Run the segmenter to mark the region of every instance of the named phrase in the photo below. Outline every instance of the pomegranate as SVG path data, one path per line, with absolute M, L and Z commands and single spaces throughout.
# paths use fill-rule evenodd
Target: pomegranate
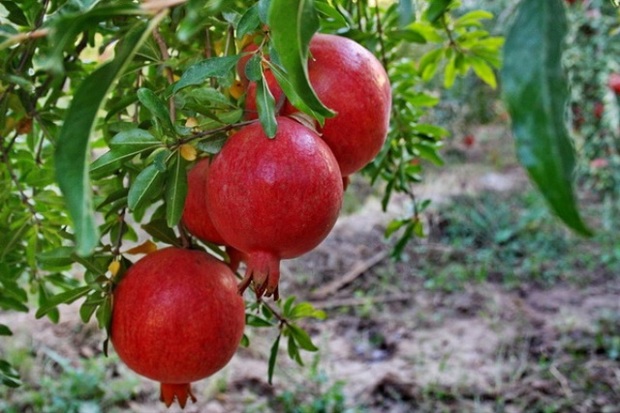
M 385 141 L 388 132 L 391 103 L 391 89 L 388 76 L 382 65 L 372 53 L 354 41 L 340 36 L 324 34 L 315 34 L 310 43 L 310 58 L 308 68 L 310 81 L 318 96 L 325 105 L 337 113 L 335 117 L 326 119 L 324 126 L 320 131 L 322 139 L 326 141 L 337 159 L 343 176 L 349 175 L 361 169 L 377 155 Z M 284 108 L 283 115 L 298 111 L 289 102 Z
M 211 162 L 209 158 L 205 158 L 197 163 L 188 173 L 188 189 L 182 217 L 182 222 L 188 232 L 207 243 L 211 243 L 225 246 L 229 259 L 229 264 L 233 272 L 237 270 L 241 261 L 243 261 L 243 254 L 239 251 L 227 245 L 213 224 L 209 214 L 209 210 L 206 195 L 206 185 L 209 167 Z
M 328 146 L 310 129 L 289 118 L 277 117 L 278 131 L 273 139 L 268 139 L 258 122 L 246 126 L 230 137 L 211 165 L 207 182 L 207 196 L 213 223 L 228 244 L 245 253 L 247 267 L 245 277 L 238 288 L 242 292 L 252 281 L 258 298 L 263 295 L 278 297 L 279 263 L 281 259 L 296 257 L 312 249 L 326 237 L 335 223 L 342 203 L 343 183 L 337 163 Z
M 148 254 L 130 267 L 113 292 L 113 306 L 110 339 L 121 360 L 137 373 L 161 383 L 160 399 L 169 407 L 176 399 L 183 408 L 189 398 L 195 402 L 190 386 L 191 382 L 205 378 L 223 368 L 233 356 L 242 338 L 245 324 L 245 311 L 243 299 L 237 292 L 236 279 L 229 267 L 204 252 L 170 247 Z
M 249 120 L 256 119 L 258 118 L 258 114 L 256 101 L 257 95 L 257 82 L 249 82 L 246 92 L 245 105 L 245 118 Z M 284 98 L 284 94 L 271 70 L 265 69 L 264 76 L 268 87 L 275 100 L 277 107 L 280 100 Z
M 608 80 L 608 85 L 611 90 L 617 95 L 620 95 L 620 73 L 611 73 Z

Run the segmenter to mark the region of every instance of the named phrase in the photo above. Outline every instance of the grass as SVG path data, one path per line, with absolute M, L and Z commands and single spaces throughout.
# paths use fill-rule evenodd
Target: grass
M 517 287 L 524 282 L 550 286 L 560 280 L 579 283 L 584 271 L 612 273 L 620 269 L 620 242 L 609 234 L 599 233 L 594 239 L 587 239 L 576 236 L 563 227 L 547 208 L 540 195 L 533 191 L 510 194 L 487 192 L 474 196 L 460 196 L 438 210 L 439 222 L 432 230 L 428 242 L 413 246 L 409 253 L 417 255 L 422 254 L 433 258 L 424 261 L 421 271 L 427 288 L 448 291 L 457 291 L 470 282 L 494 281 L 502 283 L 509 288 Z M 590 205 L 585 212 L 591 219 L 599 216 L 601 206 Z

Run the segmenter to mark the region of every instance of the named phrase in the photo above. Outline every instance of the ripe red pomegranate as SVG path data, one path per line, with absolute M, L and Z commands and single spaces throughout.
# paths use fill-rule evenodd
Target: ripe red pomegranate
M 385 141 L 388 132 L 391 103 L 391 89 L 388 76 L 382 65 L 372 53 L 354 41 L 343 37 L 325 34 L 316 34 L 310 42 L 310 57 L 308 68 L 310 81 L 318 96 L 325 105 L 338 113 L 335 117 L 327 119 L 321 131 L 321 138 L 326 141 L 337 159 L 343 176 L 349 175 L 361 169 L 377 155 Z M 289 102 L 284 109 L 283 114 L 289 114 L 297 110 Z
M 253 281 L 257 296 L 265 295 L 278 297 L 279 267 L 280 259 L 297 257 L 318 245 L 327 235 L 335 223 L 342 203 L 343 183 L 337 163 L 328 146 L 311 130 L 289 118 L 277 117 L 278 130 L 274 139 L 268 139 L 259 123 L 254 123 L 243 128 L 230 137 L 211 165 L 207 185 L 207 196 L 213 223 L 227 243 L 246 254 L 247 272 L 239 287 L 241 292 Z
M 620 95 L 620 73 L 611 73 L 608 80 L 608 85 L 611 90 L 617 95 Z
M 257 82 L 250 82 L 247 87 L 245 102 L 245 118 L 249 120 L 256 119 L 258 118 L 257 103 L 256 104 L 257 92 Z M 284 94 L 272 72 L 265 68 L 264 75 L 268 87 L 275 100 L 277 106 L 279 102 L 284 96 Z
M 234 354 L 242 338 L 245 322 L 245 311 L 243 299 L 237 292 L 236 279 L 229 267 L 201 251 L 181 249 L 170 247 L 149 254 L 130 267 L 113 292 L 113 306 L 110 338 L 121 360 L 134 371 L 153 380 L 161 382 L 161 400 L 169 407 L 177 399 L 182 408 L 189 398 L 196 400 L 191 391 L 190 383 L 208 377 L 225 366 Z
M 233 272 L 237 270 L 241 261 L 243 260 L 243 255 L 240 251 L 228 246 L 213 224 L 209 214 L 206 191 L 207 178 L 210 164 L 210 158 L 205 158 L 197 163 L 188 173 L 188 189 L 182 217 L 182 221 L 188 232 L 205 242 L 226 246 L 226 251 L 230 260 L 229 264 Z

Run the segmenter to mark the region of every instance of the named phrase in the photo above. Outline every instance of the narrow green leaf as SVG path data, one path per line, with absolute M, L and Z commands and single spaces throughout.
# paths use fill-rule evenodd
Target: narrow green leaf
M 141 129 L 130 129 L 132 130 L 122 131 L 117 134 L 110 140 L 109 145 L 112 150 L 116 150 L 120 153 L 132 152 L 137 153 L 141 151 L 141 150 L 153 148 L 163 144 L 148 131 Z
M 205 82 L 205 80 L 211 77 L 225 77 L 236 65 L 240 55 L 232 55 L 230 56 L 216 57 L 204 60 L 191 66 L 184 72 L 179 81 L 175 83 L 171 90 L 173 94 L 186 87 L 193 85 L 199 85 Z
M 572 186 L 575 163 L 574 149 L 566 128 L 564 116 L 568 90 L 566 78 L 562 66 L 562 46 L 567 30 L 565 8 L 561 0 L 523 0 L 520 4 L 517 16 L 508 33 L 504 50 L 504 66 L 502 71 L 503 97 L 512 119 L 512 128 L 516 143 L 518 158 L 549 203 L 550 207 L 570 228 L 583 235 L 592 235 L 580 216 Z
M 253 314 L 246 314 L 246 325 L 254 327 L 273 327 L 273 323 L 272 323 L 265 319 L 261 317 L 259 317 Z
M 409 222 L 410 222 L 410 219 L 402 219 L 398 220 L 392 220 L 387 226 L 384 232 L 384 235 L 386 238 L 389 237 Z
M 166 217 L 167 225 L 170 227 L 176 226 L 179 222 L 181 218 L 187 193 L 187 161 L 181 157 L 180 152 L 178 150 L 172 164 L 169 170 L 166 185 L 165 202 L 166 200 Z
M 174 131 L 174 127 L 171 120 L 169 111 L 165 103 L 151 90 L 147 88 L 140 88 L 137 92 L 137 96 L 139 100 L 161 123 L 168 132 Z
M 17 299 L 4 295 L 0 295 L 0 308 L 8 310 L 13 310 L 21 312 L 28 312 L 30 308 Z
M 268 363 L 268 382 L 271 386 L 274 372 L 278 353 L 279 345 L 281 337 L 281 334 L 279 334 L 273 344 L 270 351 L 270 355 Z
M 242 16 L 237 26 L 237 38 L 241 38 L 247 34 L 254 32 L 259 27 L 260 23 L 260 18 L 258 8 L 258 4 L 256 4 L 249 8 Z
M 290 314 L 290 319 L 298 319 L 311 317 L 312 318 L 320 319 L 322 320 L 326 318 L 326 313 L 322 310 L 317 309 L 311 304 L 307 302 L 302 302 L 293 308 Z
M 325 18 L 332 21 L 338 26 L 342 28 L 348 27 L 349 25 L 346 19 L 338 9 L 337 9 L 326 0 L 319 0 L 315 2 L 315 6 L 318 12 Z
M 307 113 L 315 117 L 322 124 L 325 117 L 332 117 L 335 113 L 323 105 L 310 84 L 307 65 L 310 40 L 319 27 L 319 20 L 313 0 L 271 0 L 268 16 L 268 22 L 270 27 L 272 43 L 280 63 L 285 70 L 296 95 L 300 97 L 312 111 Z M 285 94 L 288 92 L 283 88 Z M 301 106 L 297 108 L 304 110 Z
M 248 61 L 245 67 L 245 74 L 248 80 L 257 82 L 261 80 L 263 76 L 263 71 L 261 57 L 259 54 L 254 54 Z
M 497 84 L 496 77 L 492 67 L 483 60 L 474 56 L 467 57 L 467 59 L 477 76 L 491 87 L 496 90 Z
M 158 169 L 153 163 L 140 172 L 130 187 L 127 200 L 130 210 L 140 209 L 150 201 L 161 191 L 164 180 L 165 174 Z
M 456 54 L 450 58 L 445 67 L 444 76 L 444 87 L 449 90 L 454 84 L 456 77 Z
M 157 240 L 172 245 L 180 246 L 180 242 L 173 229 L 169 227 L 164 219 L 156 219 L 146 224 L 141 226 L 146 232 Z
M 452 3 L 452 0 L 430 0 L 430 4 L 428 8 L 425 13 L 426 18 L 429 22 L 433 23 L 440 19 L 444 14 Z
M 287 351 L 290 359 L 291 359 L 303 367 L 304 365 L 299 351 L 299 347 L 295 338 L 291 333 L 288 337 L 287 347 Z
M 37 260 L 40 265 L 47 267 L 61 267 L 70 266 L 74 261 L 72 256 L 74 249 L 70 247 L 59 247 L 54 249 L 39 253 L 37 257 Z
M 130 61 L 137 50 L 152 30 L 164 16 L 162 14 L 155 18 L 146 26 L 141 24 L 129 32 L 123 39 L 116 51 L 116 56 L 113 61 L 98 68 L 81 83 L 74 96 L 67 112 L 59 135 L 55 152 L 56 179 L 64 196 L 69 213 L 73 223 L 78 255 L 90 255 L 100 240 L 94 217 L 88 167 L 86 160 L 89 152 L 89 139 L 97 113 L 110 89 Z
M 275 99 L 271 93 L 264 75 L 263 75 L 261 80 L 257 84 L 257 92 L 256 101 L 259 119 L 263 129 L 269 138 L 274 138 L 277 131 L 277 123 L 275 113 Z
M 296 341 L 300 348 L 304 349 L 304 350 L 313 352 L 318 351 L 318 348 L 313 344 L 311 339 L 307 332 L 298 326 L 293 324 L 289 324 L 288 327 L 290 331 L 292 337 L 294 337 Z
M 51 310 L 56 308 L 59 304 L 69 304 L 89 293 L 92 289 L 92 287 L 87 285 L 87 286 L 78 287 L 78 288 L 61 293 L 48 298 L 45 304 L 40 307 L 37 311 L 35 315 L 37 319 L 42 317 L 46 314 Z
M 454 27 L 458 27 L 477 26 L 479 25 L 481 20 L 487 20 L 493 18 L 493 13 L 483 10 L 475 10 L 465 14 L 457 19 L 456 19 L 454 23 Z
M 101 297 L 101 293 L 96 292 L 89 295 L 80 307 L 79 314 L 80 312 L 80 317 L 83 323 L 88 323 L 97 309 L 103 302 L 103 297 Z
M 98 323 L 100 329 L 104 329 L 108 332 L 110 324 L 112 311 L 112 295 L 107 295 L 100 306 L 98 308 L 96 312 L 96 316 Z
M 0 336 L 9 336 L 13 335 L 13 334 L 10 328 L 7 326 L 3 324 L 0 324 Z

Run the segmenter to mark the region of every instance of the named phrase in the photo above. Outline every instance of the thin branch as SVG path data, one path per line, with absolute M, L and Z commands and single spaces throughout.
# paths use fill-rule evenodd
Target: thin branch
M 377 27 L 377 34 L 379 41 L 380 46 L 381 60 L 384 67 L 387 71 L 388 65 L 388 60 L 386 54 L 386 47 L 384 41 L 384 36 L 383 27 L 380 15 L 379 3 L 377 0 L 375 3 L 375 16 Z
M 157 43 L 163 59 L 164 61 L 168 61 L 170 57 L 168 50 L 168 47 L 161 35 L 158 28 L 153 29 L 153 36 Z M 169 99 L 169 110 L 171 122 L 174 123 L 176 119 L 176 108 L 174 102 L 174 98 L 172 95 Z M 167 79 L 170 84 L 174 83 L 174 74 L 172 68 L 165 66 L 164 71 L 166 74 Z

